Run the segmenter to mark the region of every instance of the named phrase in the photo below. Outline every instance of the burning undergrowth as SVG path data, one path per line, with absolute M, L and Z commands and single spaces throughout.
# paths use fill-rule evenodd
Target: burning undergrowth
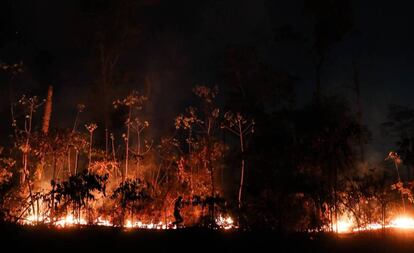
M 158 144 L 148 139 L 146 133 L 151 124 L 140 114 L 147 98 L 134 91 L 124 98 L 113 101 L 114 109 L 126 113 L 124 120 L 125 131 L 118 136 L 105 127 L 105 149 L 94 144 L 98 125 L 94 123 L 85 123 L 83 129 L 79 127 L 85 106 L 79 105 L 72 130 L 49 130 L 52 93 L 50 88 L 47 100 L 24 96 L 12 107 L 13 126 L 14 132 L 13 147 L 2 151 L 0 182 L 3 194 L 1 200 L 2 219 L 9 222 L 31 225 L 45 224 L 58 227 L 66 227 L 76 225 L 98 225 L 131 228 L 160 229 L 171 229 L 190 226 L 200 226 L 212 228 L 232 229 L 238 227 L 230 214 L 232 208 L 222 195 L 225 183 L 220 173 L 223 168 L 223 158 L 228 148 L 218 137 L 219 130 L 225 127 L 241 126 L 245 129 L 247 121 L 239 115 L 227 114 L 227 118 L 223 119 L 214 101 L 217 94 L 217 88 L 197 87 L 193 90 L 201 102 L 199 108 L 189 107 L 185 113 L 178 116 L 175 121 L 175 134 L 161 139 Z M 37 110 L 45 106 L 41 130 L 35 126 Z M 239 206 L 242 200 L 242 180 L 239 191 Z M 240 132 L 243 137 L 247 132 Z
M 297 124 L 298 143 L 289 152 L 291 162 L 277 164 L 281 167 L 290 166 L 292 172 L 278 171 L 276 175 L 288 179 L 286 185 L 280 179 L 280 188 L 263 176 L 255 188 L 246 185 L 247 170 L 255 163 L 269 165 L 257 153 L 269 152 L 269 148 L 256 146 L 256 156 L 249 156 L 251 135 L 255 133 L 256 121 L 237 112 L 227 111 L 223 113 L 217 102 L 218 89 L 199 86 L 193 90 L 199 103 L 188 108 L 174 119 L 171 133 L 156 140 L 150 138 L 149 132 L 151 125 L 142 112 L 148 98 L 135 91 L 123 98 L 113 101 L 113 110 L 121 119 L 122 133 L 112 132 L 108 125 L 100 125 L 82 118 L 85 106 L 79 104 L 71 129 L 49 129 L 52 89 L 45 100 L 24 96 L 12 106 L 12 145 L 1 150 L 0 162 L 1 220 L 26 225 L 46 225 L 59 228 L 91 225 L 148 229 L 174 229 L 185 227 L 199 226 L 214 229 L 250 229 L 257 219 L 262 227 L 291 231 L 348 233 L 389 228 L 414 229 L 412 202 L 413 184 L 401 177 L 402 158 L 392 151 L 379 169 L 364 163 L 355 162 L 355 157 L 351 155 L 362 131 L 348 114 L 328 111 L 328 127 L 321 131 L 317 129 L 304 129 L 303 124 Z M 225 170 L 231 170 L 233 179 L 224 176 Z M 246 201 L 245 191 L 250 188 L 250 202 Z M 306 108 L 321 115 L 319 108 Z M 230 140 L 224 141 L 223 134 L 228 132 Z M 43 115 L 39 118 L 39 112 L 44 106 Z M 331 122 L 333 116 L 338 116 L 337 121 Z M 356 164 L 367 167 L 362 170 Z M 232 163 L 227 159 L 232 154 Z

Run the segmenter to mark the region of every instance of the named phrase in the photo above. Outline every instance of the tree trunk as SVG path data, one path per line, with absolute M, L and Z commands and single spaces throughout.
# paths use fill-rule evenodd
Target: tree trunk
M 136 177 L 140 176 L 139 175 L 140 166 L 141 152 L 141 143 L 140 128 L 138 124 L 137 139 L 137 166 Z
M 43 120 L 42 130 L 43 134 L 47 135 L 49 131 L 50 122 L 52 111 L 52 106 L 53 90 L 53 86 L 49 86 L 48 89 L 47 97 L 44 111 Z
M 244 159 L 242 159 L 241 166 L 241 172 L 240 183 L 238 197 L 238 203 L 239 201 L 238 205 L 240 209 L 242 206 L 242 192 L 244 184 L 245 165 L 245 163 Z
M 316 91 L 315 93 L 317 101 L 320 101 L 321 95 L 321 89 L 322 91 L 321 84 L 321 72 L 323 64 L 324 64 L 325 57 L 323 54 L 319 56 L 319 58 L 318 62 L 316 66 Z
M 133 108 L 129 107 L 129 110 L 127 122 L 127 127 L 126 142 L 126 146 L 125 163 L 125 171 L 122 180 L 123 183 L 128 176 L 128 172 L 129 154 L 129 146 L 130 128 L 130 124 L 132 113 L 132 109 Z
M 88 169 L 88 173 L 90 170 L 91 164 L 91 160 L 92 146 L 93 136 L 93 132 L 90 132 L 90 138 L 89 153 L 89 158 Z
M 241 157 L 242 155 L 241 162 L 241 172 L 239 189 L 238 198 L 238 205 L 240 209 L 242 206 L 242 194 L 244 183 L 245 166 L 244 151 L 244 146 L 243 133 L 242 128 L 241 121 L 239 121 L 239 134 L 241 153 Z
M 357 108 L 357 118 L 360 128 L 363 124 L 362 119 L 362 107 L 360 89 L 359 77 L 359 73 L 355 61 L 352 62 L 353 68 L 353 77 L 354 81 L 356 98 Z M 360 148 L 360 157 L 362 162 L 364 162 L 364 156 L 365 156 L 363 139 L 362 132 L 359 136 L 358 140 Z
M 54 185 L 53 187 L 51 197 L 51 203 L 52 201 L 51 210 L 51 219 L 53 225 L 54 220 L 55 202 L 54 189 Z M 52 179 L 56 184 L 56 162 L 57 164 L 56 154 L 53 154 L 53 170 Z

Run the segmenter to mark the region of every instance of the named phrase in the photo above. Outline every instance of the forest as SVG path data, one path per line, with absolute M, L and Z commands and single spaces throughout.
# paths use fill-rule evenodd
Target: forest
M 135 55 L 145 37 L 158 32 L 144 13 L 152 13 L 163 5 L 162 1 L 96 1 L 85 1 L 81 8 L 85 15 L 79 29 L 76 61 L 82 61 L 82 71 L 90 84 L 59 85 L 51 53 L 40 52 L 37 60 L 32 60 L 30 50 L 20 50 L 22 43 L 15 33 L 18 14 L 3 17 L 5 24 L 0 41 L 1 126 L 0 131 L 0 220 L 1 226 L 46 227 L 50 229 L 72 227 L 94 228 L 100 226 L 128 229 L 150 229 L 163 230 L 191 228 L 238 231 L 275 231 L 282 234 L 332 232 L 337 234 L 392 229 L 414 229 L 414 109 L 404 105 L 390 104 L 378 131 L 393 148 L 372 159 L 371 151 L 374 129 L 365 119 L 363 69 L 356 56 L 346 63 L 349 70 L 346 92 L 328 92 L 329 58 L 337 46 L 358 34 L 351 1 L 303 1 L 303 12 L 311 27 L 308 33 L 285 25 L 272 30 L 272 42 L 277 43 L 290 43 L 306 49 L 307 54 L 312 60 L 308 67 L 314 74 L 308 86 L 312 95 L 304 98 L 298 74 L 264 61 L 256 45 L 226 44 L 213 65 L 215 75 L 205 79 L 189 80 L 190 85 L 171 84 L 165 91 L 168 99 L 157 97 L 154 74 L 140 68 L 141 60 Z M 70 79 L 72 83 L 85 77 L 81 75 L 74 77 L 72 73 L 61 80 Z M 18 10 L 11 0 L 6 2 L 5 9 Z M 180 106 L 172 105 L 170 97 L 177 97 Z M 75 97 L 64 94 L 69 89 L 75 90 Z M 181 64 L 178 59 L 171 64 Z

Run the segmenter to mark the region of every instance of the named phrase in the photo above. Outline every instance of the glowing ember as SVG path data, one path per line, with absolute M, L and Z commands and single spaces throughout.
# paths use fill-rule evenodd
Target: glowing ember
M 216 220 L 216 224 L 221 228 L 222 228 L 226 230 L 239 228 L 234 224 L 234 221 L 230 216 L 224 217 L 220 215 Z
M 124 227 L 130 229 L 130 228 L 149 229 L 165 230 L 166 229 L 176 229 L 176 226 L 169 222 L 166 224 L 162 222 L 156 223 L 144 223 L 140 221 L 137 221 L 133 223 L 132 224 L 131 220 L 127 220 L 125 223 Z

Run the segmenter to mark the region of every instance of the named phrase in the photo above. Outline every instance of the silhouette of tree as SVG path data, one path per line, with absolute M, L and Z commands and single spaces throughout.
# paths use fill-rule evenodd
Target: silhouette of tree
M 73 213 L 77 212 L 78 222 L 80 224 L 81 214 L 82 208 L 87 205 L 88 201 L 95 200 L 95 192 L 101 193 L 105 196 L 106 185 L 108 178 L 108 174 L 100 175 L 86 171 L 84 171 L 71 176 L 70 176 L 67 181 L 57 182 L 53 180 L 51 181 L 52 189 L 51 194 L 55 196 L 52 199 L 51 208 L 54 210 L 58 210 L 58 208 L 65 208 L 71 205 Z

